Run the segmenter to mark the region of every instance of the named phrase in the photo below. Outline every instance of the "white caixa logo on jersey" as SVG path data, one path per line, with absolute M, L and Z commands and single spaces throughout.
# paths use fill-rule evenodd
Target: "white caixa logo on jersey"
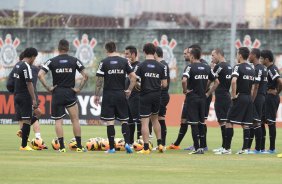
M 83 34 L 82 37 L 81 41 L 77 38 L 73 41 L 73 45 L 77 48 L 75 56 L 76 57 L 82 62 L 85 67 L 93 65 L 92 64 L 94 59 L 95 59 L 95 55 L 93 51 L 93 50 L 97 43 L 97 40 L 94 38 L 91 39 L 91 41 L 89 41 L 88 36 L 87 34 Z
M 243 42 L 243 44 L 238 38 L 235 42 L 235 46 L 238 50 L 241 47 L 248 47 L 250 49 L 254 48 L 258 48 L 262 45 L 261 44 L 260 40 L 256 39 L 255 39 L 253 43 L 251 40 L 251 39 L 250 35 L 245 35 Z
M 176 80 L 177 76 L 177 62 L 175 57 L 173 53 L 173 49 L 176 47 L 177 43 L 175 39 L 171 39 L 170 43 L 166 35 L 162 35 L 160 43 L 157 39 L 154 39 L 153 44 L 162 48 L 163 52 L 163 57 L 164 59 L 168 64 L 170 71 L 170 76 L 171 80 Z
M 12 34 L 7 34 L 4 42 L 1 37 L 0 40 L 0 49 L 1 47 L 0 56 L 0 64 L 4 67 L 13 67 L 17 61 L 18 60 L 16 48 L 19 46 L 20 42 L 20 41 L 17 37 L 13 42 L 11 35 Z

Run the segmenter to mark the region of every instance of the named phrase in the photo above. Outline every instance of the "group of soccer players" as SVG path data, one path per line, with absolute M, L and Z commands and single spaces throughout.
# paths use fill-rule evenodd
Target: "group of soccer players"
M 213 92 L 215 92 L 215 111 L 221 130 L 222 143 L 220 148 L 212 150 L 217 154 L 232 154 L 231 145 L 234 132 L 233 125 L 237 124 L 243 127 L 243 142 L 242 149 L 237 154 L 275 153 L 276 127 L 276 115 L 280 101 L 279 94 L 282 88 L 282 80 L 274 61 L 273 53 L 269 50 L 249 49 L 245 47 L 239 48 L 237 54 L 237 64 L 233 68 L 225 61 L 223 49 L 216 48 L 212 52 L 212 61 L 211 65 L 201 58 L 202 51 L 199 45 L 193 45 L 184 49 L 184 58 L 187 63 L 182 78 L 182 90 L 186 97 L 183 106 L 179 133 L 175 142 L 166 147 L 166 138 L 167 130 L 165 121 L 166 107 L 169 101 L 169 67 L 163 59 L 163 50 L 149 42 L 143 46 L 143 52 L 146 60 L 142 62 L 137 61 L 138 56 L 136 46 L 126 46 L 124 54 L 125 58 L 120 56 L 114 42 L 107 42 L 105 46 L 107 57 L 100 62 L 96 75 L 95 97 L 94 102 L 98 105 L 103 95 L 100 119 L 107 122 L 107 134 L 110 148 L 106 153 L 115 153 L 114 143 L 115 131 L 114 125 L 116 120 L 120 121 L 125 142 L 125 149 L 127 153 L 133 153 L 132 148 L 136 124 L 137 126 L 137 139 L 142 137 L 145 147 L 137 153 L 147 154 L 151 152 L 149 148 L 149 127 L 151 122 L 157 138 L 157 145 L 156 150 L 161 153 L 168 149 L 180 149 L 180 144 L 190 125 L 192 131 L 193 145 L 187 150 L 191 150 L 190 154 L 203 154 L 208 150 L 206 138 L 207 128 L 205 121 L 208 115 Z M 83 65 L 77 58 L 68 55 L 69 47 L 69 41 L 62 39 L 58 44 L 59 55 L 48 60 L 40 69 L 32 70 L 34 61 L 38 53 L 35 48 L 27 48 L 22 54 L 21 61 L 15 65 L 9 77 L 7 87 L 15 96 L 15 106 L 18 120 L 23 123 L 20 133 L 22 140 L 20 150 L 32 150 L 27 144 L 31 124 L 38 121 L 41 113 L 38 104 L 36 89 L 37 76 L 45 89 L 52 93 L 51 118 L 55 120 L 56 132 L 60 145 L 59 152 L 66 152 L 62 124 L 67 109 L 73 126 L 73 130 L 77 145 L 77 152 L 86 152 L 85 148 L 81 144 L 81 130 L 79 122 L 77 99 L 76 94 L 82 90 L 88 78 Z M 265 123 L 269 128 L 270 146 L 268 150 L 265 149 Z M 79 85 L 75 88 L 75 76 L 76 70 L 81 73 L 82 79 Z M 53 85 L 48 84 L 45 78 L 47 71 L 52 71 Z M 252 141 L 255 137 L 256 142 L 255 149 L 251 150 Z

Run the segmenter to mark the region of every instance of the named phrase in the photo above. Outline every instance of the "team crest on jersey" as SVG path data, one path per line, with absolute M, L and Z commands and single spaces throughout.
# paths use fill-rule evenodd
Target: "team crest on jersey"
M 82 37 L 81 41 L 77 38 L 73 41 L 73 45 L 77 48 L 75 56 L 87 67 L 92 65 L 94 58 L 95 60 L 95 55 L 93 51 L 94 48 L 97 44 L 97 40 L 94 38 L 91 39 L 91 41 L 89 41 L 88 36 L 87 34 L 83 34 Z
M 20 41 L 17 37 L 13 42 L 11 35 L 12 34 L 7 34 L 4 42 L 1 37 L 0 40 L 0 49 L 1 47 L 0 56 L 0 62 L 3 67 L 10 67 L 14 66 L 17 61 L 17 53 L 16 48 L 19 46 L 20 42 Z
M 238 38 L 235 42 L 235 46 L 238 50 L 241 47 L 247 47 L 251 49 L 252 48 L 258 48 L 262 45 L 261 44 L 260 40 L 256 39 L 255 39 L 253 43 L 251 40 L 251 39 L 250 35 L 245 35 L 243 42 L 243 44 Z
M 163 57 L 166 62 L 167 62 L 170 69 L 170 77 L 172 80 L 176 80 L 177 76 L 177 62 L 175 57 L 173 53 L 173 49 L 176 47 L 177 43 L 175 39 L 171 39 L 170 43 L 166 35 L 162 35 L 160 43 L 157 39 L 154 39 L 153 44 L 162 48 L 163 52 Z

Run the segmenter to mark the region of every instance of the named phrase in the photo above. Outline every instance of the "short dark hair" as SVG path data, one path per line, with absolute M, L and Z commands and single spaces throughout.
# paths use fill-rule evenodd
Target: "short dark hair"
M 163 56 L 163 51 L 161 47 L 156 47 L 156 53 L 158 57 L 162 58 Z
M 272 51 L 270 50 L 262 50 L 260 53 L 260 57 L 264 58 L 264 59 L 268 58 L 270 62 L 273 62 L 274 61 L 274 57 Z
M 195 48 L 201 51 L 199 52 L 203 52 L 202 51 L 201 47 L 197 44 L 192 44 L 192 45 L 187 48 L 195 49 L 193 48 Z
M 109 43 L 108 41 L 105 45 L 105 50 L 106 48 L 107 52 L 111 53 L 116 52 L 116 46 L 115 42 L 111 41 Z
M 201 50 L 197 48 L 192 48 L 192 51 L 191 49 L 190 53 L 195 59 L 200 59 L 201 57 Z
M 23 60 L 25 56 L 24 57 L 24 52 L 25 51 L 21 52 L 19 56 L 19 60 L 22 61 Z
M 256 48 L 253 48 L 251 51 L 251 53 L 255 55 L 257 59 L 259 59 L 261 54 L 260 49 Z
M 249 56 L 250 52 L 248 48 L 246 47 L 240 47 L 238 53 L 242 56 L 244 60 L 247 60 Z
M 154 44 L 152 43 L 146 43 L 143 47 L 143 52 L 145 52 L 145 54 L 150 55 L 148 54 L 154 55 L 156 51 L 156 48 Z
M 137 48 L 134 46 L 130 45 L 125 48 L 125 49 L 130 51 L 131 55 L 132 54 L 134 53 L 136 57 L 137 55 Z
M 28 47 L 30 48 L 26 48 L 23 52 L 23 54 L 22 52 L 23 56 L 22 54 L 23 58 L 28 58 L 35 57 L 39 54 L 38 53 L 37 49 L 36 49 L 32 47 Z
M 220 56 L 224 56 L 224 51 L 222 49 L 218 48 L 217 48 L 215 49 L 214 49 L 216 53 L 222 55 Z
M 69 50 L 69 42 L 65 39 L 63 39 L 59 41 L 58 48 L 59 51 L 64 51 L 68 52 Z

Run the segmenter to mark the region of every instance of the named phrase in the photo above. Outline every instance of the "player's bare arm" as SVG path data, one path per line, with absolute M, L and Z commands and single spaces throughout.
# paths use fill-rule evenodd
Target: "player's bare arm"
M 218 79 L 216 79 L 213 83 L 213 85 L 212 86 L 206 94 L 207 97 L 209 97 L 216 89 L 220 83 Z
M 77 93 L 78 93 L 83 89 L 85 85 L 88 80 L 88 76 L 85 71 L 86 70 L 83 70 L 79 73 L 82 75 L 82 79 L 79 85 L 79 87 L 71 88 Z
M 253 102 L 256 98 L 259 87 L 259 84 L 253 84 L 252 86 L 251 97 L 252 95 L 252 100 Z
M 236 94 L 237 86 L 237 77 L 233 77 L 231 81 L 231 99 L 236 99 L 238 96 L 238 94 Z
M 127 90 L 125 90 L 126 96 L 128 99 L 130 95 L 133 88 L 135 87 L 137 78 L 136 74 L 133 72 L 131 72 L 128 76 L 130 80 L 130 84 Z
M 94 103 L 97 105 L 99 104 L 100 98 L 101 89 L 103 88 L 104 78 L 104 77 L 97 76 L 96 81 L 96 83 L 94 95 L 95 95 L 94 99 Z
M 36 99 L 36 97 L 34 91 L 34 87 L 32 82 L 26 82 L 29 93 L 32 99 L 33 108 L 36 109 L 38 106 Z
M 44 88 L 48 91 L 51 92 L 55 89 L 56 86 L 49 86 L 46 81 L 45 76 L 46 76 L 46 72 L 44 70 L 40 70 L 38 76 L 39 79 Z

